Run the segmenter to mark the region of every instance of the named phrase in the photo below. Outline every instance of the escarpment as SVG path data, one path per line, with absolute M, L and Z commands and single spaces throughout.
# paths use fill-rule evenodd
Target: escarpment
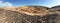
M 5 9 L 7 8 L 3 9 L 0 9 L 0 23 L 60 23 L 60 16 L 58 12 L 60 12 L 60 11 L 52 10 L 49 9 L 49 8 L 41 6 L 23 6 L 19 7 L 10 9 L 12 8 L 7 9 L 9 8 Z

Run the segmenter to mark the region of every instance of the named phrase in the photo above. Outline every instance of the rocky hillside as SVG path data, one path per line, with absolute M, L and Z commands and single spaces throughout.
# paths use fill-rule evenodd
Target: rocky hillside
M 0 23 L 60 23 L 60 16 L 58 12 L 60 11 L 57 11 L 51 10 L 47 7 L 41 6 L 20 6 L 22 7 L 12 8 L 0 8 Z

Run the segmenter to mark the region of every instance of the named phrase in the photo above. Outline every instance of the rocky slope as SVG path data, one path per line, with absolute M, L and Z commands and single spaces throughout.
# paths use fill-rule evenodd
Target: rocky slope
M 0 8 L 0 23 L 60 23 L 60 16 L 58 12 L 60 11 L 57 11 L 51 10 L 47 7 L 41 6 L 20 6 L 22 7 L 12 8 L 7 9 L 9 8 L 2 9 L 4 8 Z

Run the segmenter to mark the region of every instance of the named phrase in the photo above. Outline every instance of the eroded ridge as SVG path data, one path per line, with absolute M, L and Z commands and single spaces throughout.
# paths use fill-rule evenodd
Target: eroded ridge
M 23 7 L 19 7 L 15 9 L 18 10 L 20 12 L 30 15 L 44 15 L 49 12 L 48 11 L 46 8 L 42 8 L 41 6 L 41 8 L 37 7 L 37 8 L 34 7 L 22 6 Z
M 47 10 L 50 8 L 39 6 L 19 6 L 21 7 L 13 8 L 5 8 L 5 10 L 17 11 L 18 12 L 22 13 L 33 16 L 38 15 L 39 16 L 43 16 L 47 14 L 54 14 L 56 12 L 52 10 Z

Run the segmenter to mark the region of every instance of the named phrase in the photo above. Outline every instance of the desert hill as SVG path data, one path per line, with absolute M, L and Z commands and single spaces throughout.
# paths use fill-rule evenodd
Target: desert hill
M 51 11 L 48 7 L 40 6 L 19 6 L 21 7 L 13 8 L 0 8 L 0 23 L 60 23 L 60 18 L 59 20 L 60 17 L 59 11 L 60 13 L 60 11 L 52 10 Z

